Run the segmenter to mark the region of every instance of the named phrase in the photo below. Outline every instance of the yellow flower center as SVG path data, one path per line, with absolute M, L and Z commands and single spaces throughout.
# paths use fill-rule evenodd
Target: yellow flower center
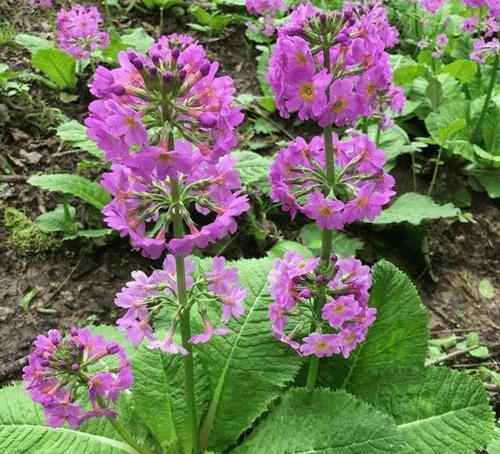
M 327 342 L 321 341 L 315 345 L 316 350 L 321 352 L 327 350 L 329 346 Z
M 333 113 L 337 113 L 341 112 L 345 109 L 347 105 L 347 101 L 343 98 L 339 98 L 332 104 L 331 108 L 331 112 Z
M 350 344 L 354 342 L 355 342 L 356 338 L 357 337 L 353 334 L 351 334 L 347 336 L 346 340 L 346 344 Z
M 318 211 L 320 215 L 324 217 L 328 217 L 331 216 L 332 213 L 329 207 L 325 205 L 323 205 L 319 207 Z
M 309 102 L 313 100 L 314 98 L 314 87 L 312 83 L 311 82 L 307 82 L 303 84 L 302 84 L 300 88 L 300 95 L 303 100 Z
M 368 201 L 368 198 L 366 197 L 361 197 L 356 203 L 357 206 L 361 208 L 367 205 Z
M 136 122 L 134 118 L 130 116 L 126 116 L 124 120 L 126 124 L 132 128 L 136 127 Z
M 342 314 L 345 310 L 345 304 L 342 303 L 334 307 L 333 312 L 337 315 L 338 315 Z
M 297 63 L 300 65 L 304 66 L 307 64 L 307 60 L 305 55 L 302 51 L 298 51 L 297 54 Z
M 376 84 L 374 81 L 370 81 L 372 82 L 369 82 L 366 88 L 366 96 L 369 98 L 375 97 L 374 96 L 376 92 Z

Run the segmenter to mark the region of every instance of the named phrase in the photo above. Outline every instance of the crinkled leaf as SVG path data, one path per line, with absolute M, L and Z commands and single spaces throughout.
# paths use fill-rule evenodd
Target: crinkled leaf
M 346 454 L 382 454 L 399 453 L 400 437 L 393 422 L 388 417 L 343 391 L 332 391 L 324 389 L 316 389 L 313 394 L 301 389 L 293 389 L 284 396 L 283 400 L 255 430 L 233 453 L 238 454 Z
M 53 44 L 46 39 L 38 36 L 20 33 L 15 36 L 15 42 L 19 44 L 28 50 L 32 54 L 36 53 L 39 49 L 46 49 L 53 48 Z
M 65 194 L 69 194 L 79 198 L 100 210 L 111 200 L 111 197 L 101 185 L 88 179 L 78 175 L 64 174 L 46 174 L 42 175 L 36 175 L 32 176 L 28 179 L 28 183 L 32 185 L 48 191 L 61 192 Z
M 420 370 L 389 373 L 371 382 L 369 387 L 357 389 L 356 395 L 394 418 L 403 440 L 402 454 L 476 454 L 486 447 L 491 438 L 494 423 L 493 414 L 488 401 L 488 396 L 481 382 L 464 373 L 445 368 L 428 368 Z
M 495 427 L 492 441 L 490 443 L 488 446 L 487 450 L 488 454 L 500 454 L 500 426 L 498 422 L 497 421 L 497 425 Z
M 240 173 L 241 178 L 244 184 L 249 185 L 257 185 L 257 187 L 263 186 L 267 183 L 271 161 L 269 157 L 262 156 L 257 153 L 250 151 L 235 151 L 231 154 L 237 159 L 236 168 Z
M 35 404 L 20 386 L 12 386 L 0 389 L 0 453 L 5 454 L 67 454 L 71 453 L 86 454 L 137 454 L 137 451 L 121 440 L 109 423 L 103 418 L 90 420 L 77 430 L 64 426 L 60 428 L 53 428 L 45 425 L 43 413 L 40 405 Z
M 449 74 L 458 80 L 463 84 L 470 82 L 474 77 L 477 71 L 477 64 L 470 60 L 457 60 L 449 64 L 445 65 L 440 69 L 440 73 L 445 73 Z
M 431 198 L 418 193 L 409 192 L 404 194 L 396 199 L 389 207 L 383 210 L 380 216 L 373 221 L 374 224 L 386 224 L 406 222 L 417 225 L 425 220 L 451 217 L 455 217 L 460 214 L 460 210 L 452 204 L 448 203 L 444 205 L 437 205 Z
M 387 372 L 396 367 L 402 369 L 419 366 L 423 367 L 427 352 L 428 332 L 427 327 L 428 317 L 415 288 L 409 278 L 392 264 L 386 261 L 380 261 L 372 269 L 374 283 L 370 291 L 369 306 L 377 309 L 377 317 L 375 322 L 369 329 L 367 339 L 358 346 L 347 360 L 337 355 L 321 363 L 321 380 L 323 384 L 336 388 L 341 387 L 353 392 L 366 387 L 371 387 L 371 377 Z
M 492 170 L 474 169 L 467 172 L 476 178 L 478 183 L 487 191 L 488 195 L 492 198 L 496 198 L 500 197 L 500 170 Z
M 73 57 L 58 49 L 52 48 L 43 48 L 36 51 L 32 58 L 32 63 L 33 67 L 43 72 L 45 76 L 55 83 L 58 87 L 63 89 L 76 87 L 77 80 L 76 75 L 76 61 Z
M 72 226 L 68 226 L 63 205 L 59 204 L 54 210 L 41 214 L 36 220 L 36 224 L 43 230 L 47 232 L 63 232 L 67 230 Z M 68 208 L 71 221 L 74 217 L 76 211 L 74 207 L 70 206 Z
M 120 36 L 121 42 L 128 47 L 131 47 L 142 53 L 148 53 L 149 47 L 153 44 L 154 40 L 151 36 L 150 37 L 147 33 L 143 28 L 136 28 Z
M 500 106 L 494 103 L 488 110 L 486 114 L 483 122 L 481 126 L 482 129 L 482 133 L 485 145 L 487 151 L 496 156 L 500 156 Z
M 284 345 L 280 345 L 271 335 L 268 307 L 272 301 L 268 289 L 268 274 L 272 264 L 272 259 L 257 259 L 243 260 L 233 263 L 238 268 L 241 285 L 249 289 L 249 293 L 245 301 L 245 313 L 239 320 L 230 322 L 229 327 L 234 333 L 228 336 L 220 336 L 197 348 L 210 380 L 212 393 L 212 400 L 207 414 L 213 416 L 215 421 L 211 438 L 210 449 L 221 451 L 236 440 L 268 407 L 273 400 L 278 397 L 283 387 L 293 379 L 301 364 L 300 358 Z
M 142 348 L 134 354 L 132 363 L 134 376 L 133 399 L 136 412 L 162 446 L 169 446 L 177 454 L 188 454 L 192 452 L 193 441 L 191 437 L 184 385 L 184 358 L 178 355 L 169 355 L 157 350 L 149 350 Z M 198 416 L 203 414 L 208 398 L 208 384 L 204 373 L 199 363 L 195 361 L 195 388 Z
M 459 140 L 468 140 L 469 134 L 466 125 L 467 110 L 470 104 L 466 101 L 456 101 L 458 102 L 445 104 L 435 111 L 429 114 L 425 121 L 427 129 L 432 138 L 442 145 L 448 140 L 452 139 Z M 445 137 L 442 136 L 445 132 Z
M 303 256 L 307 258 L 313 258 L 314 256 L 313 252 L 307 247 L 300 243 L 294 241 L 286 240 L 282 240 L 274 244 L 272 248 L 269 250 L 267 252 L 268 257 L 275 258 L 282 258 L 286 253 L 290 251 L 294 251 L 299 253 Z

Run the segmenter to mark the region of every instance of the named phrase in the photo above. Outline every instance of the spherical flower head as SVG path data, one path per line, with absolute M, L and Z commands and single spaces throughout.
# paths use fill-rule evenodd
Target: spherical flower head
M 109 45 L 110 39 L 108 33 L 99 30 L 102 19 L 96 7 L 84 7 L 80 5 L 75 5 L 69 10 L 60 10 L 57 14 L 57 38 L 60 49 L 79 60 L 85 60 L 89 59 L 93 52 L 98 49 L 104 49 Z
M 235 218 L 249 209 L 248 197 L 241 194 L 242 184 L 238 172 L 234 168 L 235 160 L 226 155 L 216 163 L 205 160 L 201 152 L 185 141 L 176 141 L 175 149 L 161 148 L 148 149 L 126 158 L 125 164 L 114 164 L 111 172 L 104 175 L 102 184 L 114 198 L 104 209 L 105 221 L 109 227 L 119 231 L 122 236 L 129 236 L 133 247 L 142 250 L 143 255 L 156 259 L 167 249 L 175 255 L 187 256 L 195 247 L 204 248 L 229 234 L 233 234 L 237 228 Z M 173 206 L 172 200 L 172 185 L 171 178 L 179 179 L 182 209 L 181 213 L 188 233 L 181 239 L 171 237 L 171 223 Z
M 420 6 L 424 9 L 432 14 L 436 14 L 444 5 L 446 2 L 446 0 L 420 0 Z
M 87 119 L 88 135 L 104 151 L 106 159 L 121 163 L 125 157 L 140 154 L 135 147 L 165 147 L 156 131 L 163 126 L 166 120 L 174 125 L 182 137 L 192 143 L 206 160 L 213 162 L 228 153 L 237 143 L 235 129 L 244 119 L 241 108 L 234 103 L 234 87 L 232 79 L 227 76 L 217 76 L 219 66 L 217 62 L 209 62 L 203 46 L 184 35 L 161 36 L 151 47 L 147 56 L 129 49 L 118 54 L 120 67 L 110 70 L 98 66 L 90 91 L 100 99 L 89 106 L 90 115 Z M 117 103 L 127 111 L 118 119 L 119 129 L 109 119 L 118 110 Z M 134 136 L 135 142 L 127 137 L 127 128 L 140 135 Z M 149 120 L 146 124 L 143 120 L 144 116 Z
M 71 328 L 69 336 L 63 337 L 58 330 L 50 330 L 46 336 L 40 334 L 34 343 L 35 348 L 29 358 L 28 364 L 23 370 L 23 378 L 28 384 L 26 389 L 34 401 L 43 405 L 47 424 L 53 427 L 58 427 L 65 423 L 75 428 L 89 418 L 111 415 L 110 405 L 118 400 L 121 392 L 131 387 L 133 380 L 129 362 L 122 347 L 114 342 L 108 343 L 102 336 L 93 336 L 89 329 Z M 84 411 L 83 401 L 77 401 L 76 396 L 86 395 L 94 409 L 90 411 Z M 106 362 L 100 361 L 107 357 Z
M 281 0 L 245 0 L 245 4 L 247 11 L 251 14 L 262 16 L 275 16 L 278 12 L 287 10 L 287 5 Z
M 330 356 L 341 352 L 344 356 L 349 354 L 355 346 L 365 338 L 369 327 L 375 322 L 376 309 L 368 307 L 369 289 L 371 285 L 371 277 L 370 268 L 353 258 L 341 258 L 333 256 L 326 269 L 319 266 L 319 261 L 314 258 L 307 268 L 307 273 L 294 273 L 295 264 L 308 261 L 295 252 L 286 254 L 283 260 L 276 260 L 269 276 L 270 292 L 275 301 L 269 307 L 269 315 L 273 335 L 279 340 L 291 346 L 302 355 Z M 326 303 L 322 308 L 320 318 L 312 308 L 319 294 L 324 292 Z M 312 322 L 319 330 L 308 335 L 304 335 L 304 331 Z M 354 340 L 348 335 L 355 333 Z
M 296 112 L 301 120 L 313 120 L 323 127 L 329 125 L 343 126 L 353 124 L 362 116 L 370 115 L 374 109 L 377 98 L 383 96 L 392 83 L 392 73 L 388 55 L 384 48 L 393 46 L 397 41 L 397 32 L 388 24 L 386 11 L 375 3 L 367 8 L 360 7 L 358 14 L 352 14 L 352 6 L 345 6 L 342 14 L 321 14 L 312 4 L 308 3 L 297 8 L 291 16 L 289 23 L 278 28 L 278 40 L 272 51 L 267 78 L 276 96 L 276 105 L 282 117 L 289 118 L 290 114 Z M 330 62 L 326 61 L 324 49 L 325 43 L 320 38 L 324 32 L 323 27 L 332 28 L 332 32 L 326 53 Z M 373 79 L 361 84 L 369 72 Z M 379 72 L 384 77 L 377 77 Z M 369 94 L 365 94 L 367 86 Z M 324 16 L 324 20 L 317 19 Z
M 335 156 L 336 180 L 332 188 L 325 185 L 326 175 L 318 176 L 323 173 L 326 165 L 324 154 L 324 141 L 322 137 L 315 137 L 308 143 L 302 138 L 295 139 L 286 147 L 279 151 L 270 169 L 271 197 L 274 202 L 282 202 L 282 209 L 290 212 L 293 218 L 296 212 L 301 212 L 316 222 L 318 228 L 342 229 L 344 225 L 358 220 L 373 219 L 380 214 L 382 207 L 388 203 L 393 195 L 394 180 L 384 169 L 386 157 L 366 135 L 360 134 L 350 140 L 340 141 L 334 134 L 332 138 Z M 394 100 L 398 103 L 398 93 L 394 93 Z M 327 199 L 323 194 L 329 194 Z

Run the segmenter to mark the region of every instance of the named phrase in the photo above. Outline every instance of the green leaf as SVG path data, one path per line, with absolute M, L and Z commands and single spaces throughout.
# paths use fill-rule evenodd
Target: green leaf
M 500 156 L 500 106 L 494 103 L 488 110 L 486 114 L 483 122 L 481 128 L 486 150 L 495 155 Z
M 102 229 L 96 229 L 80 230 L 73 235 L 68 235 L 64 236 L 63 240 L 72 240 L 78 238 L 87 238 L 85 239 L 100 238 L 110 235 L 114 233 L 113 229 L 104 228 Z
M 412 150 L 408 146 L 410 142 L 408 135 L 405 130 L 404 130 L 398 126 L 393 126 L 393 127 L 380 131 L 380 135 L 378 143 L 378 147 L 386 152 L 388 162 L 395 161 L 396 157 Z M 368 136 L 374 141 L 376 140 L 377 132 L 377 125 L 370 125 L 368 129 Z
M 280 405 L 271 411 L 267 419 L 263 421 L 244 443 L 232 452 L 236 454 L 343 454 L 382 454 L 399 453 L 400 439 L 392 420 L 342 390 L 334 392 L 324 389 L 316 389 L 313 394 L 301 389 L 293 389 L 285 395 Z
M 500 454 L 500 426 L 497 422 L 497 425 L 495 426 L 493 438 L 487 449 L 488 454 Z
M 369 306 L 377 309 L 377 318 L 374 325 L 370 327 L 366 340 L 360 344 L 346 361 L 338 355 L 331 358 L 321 364 L 321 380 L 323 384 L 336 388 L 341 387 L 356 394 L 359 389 L 367 388 L 371 389 L 371 377 L 388 373 L 395 368 L 402 369 L 409 369 L 419 366 L 423 367 L 427 355 L 428 339 L 428 332 L 427 327 L 428 317 L 415 288 L 409 278 L 392 264 L 386 261 L 380 261 L 372 269 L 374 283 L 370 291 Z
M 210 380 L 213 399 L 210 404 L 206 421 L 214 417 L 214 423 L 210 448 L 216 451 L 221 451 L 236 440 L 268 407 L 271 402 L 278 397 L 283 387 L 293 379 L 301 365 L 301 359 L 288 348 L 278 343 L 271 334 L 268 316 L 268 307 L 272 300 L 268 290 L 268 275 L 273 261 L 267 258 L 237 261 L 233 264 L 238 268 L 241 285 L 249 289 L 249 293 L 245 301 L 245 314 L 238 320 L 231 321 L 228 326 L 234 333 L 228 336 L 220 336 L 197 348 Z
M 59 192 L 77 197 L 95 207 L 96 209 L 101 210 L 105 205 L 111 201 L 111 197 L 101 185 L 78 175 L 64 174 L 47 174 L 43 175 L 36 175 L 32 176 L 28 179 L 28 183 L 32 185 L 48 191 Z
M 452 138 L 459 140 L 468 140 L 469 136 L 466 126 L 467 110 L 470 104 L 466 101 L 458 101 L 454 103 L 449 103 L 442 106 L 434 112 L 430 113 L 425 120 L 425 124 L 429 133 L 439 144 L 444 145 L 444 143 Z
M 66 142 L 77 148 L 81 149 L 98 158 L 99 160 L 103 160 L 103 152 L 97 148 L 96 143 L 86 136 L 86 127 L 77 121 L 75 120 L 70 120 L 65 122 L 58 126 L 57 131 L 58 137 L 64 142 Z
M 49 41 L 43 38 L 37 36 L 26 34 L 20 33 L 22 34 L 17 34 L 15 38 L 15 42 L 19 44 L 28 50 L 32 54 L 36 53 L 39 49 L 46 49 L 53 48 L 53 44 Z
M 449 74 L 458 80 L 462 84 L 470 82 L 474 77 L 477 72 L 477 64 L 470 60 L 456 60 L 454 62 L 444 66 L 440 69 L 440 73 L 445 73 Z
M 394 72 L 394 83 L 399 86 L 406 86 L 413 82 L 416 78 L 424 75 L 426 71 L 426 66 L 423 64 L 412 63 L 414 64 L 406 64 L 398 68 Z
M 149 47 L 153 44 L 154 40 L 151 36 L 150 37 L 147 33 L 143 28 L 136 28 L 120 36 L 121 43 L 128 47 L 131 47 L 142 53 L 148 53 Z
M 67 454 L 71 453 L 86 454 L 137 454 L 136 450 L 121 440 L 109 423 L 104 418 L 90 420 L 77 430 L 64 426 L 60 428 L 54 428 L 44 425 L 43 420 L 42 407 L 34 403 L 23 389 L 19 386 L 11 386 L 0 389 L 0 453 L 5 454 Z
M 293 241 L 286 240 L 282 240 L 274 244 L 273 247 L 269 250 L 267 252 L 268 257 L 275 258 L 282 258 L 286 253 L 290 251 L 294 251 L 300 253 L 303 257 L 308 258 L 313 258 L 314 256 L 313 252 L 307 247 L 300 243 Z
M 32 63 L 33 67 L 41 71 L 60 88 L 75 88 L 77 83 L 76 72 L 76 61 L 73 57 L 58 49 L 50 48 L 48 49 L 40 49 L 32 56 Z
M 448 203 L 444 205 L 439 205 L 430 198 L 418 193 L 409 192 L 404 194 L 399 197 L 387 208 L 383 210 L 380 216 L 373 221 L 374 224 L 388 224 L 406 222 L 414 225 L 418 225 L 425 220 L 452 217 L 456 217 L 460 214 L 460 210 L 452 204 Z
M 453 121 L 447 125 L 443 127 L 439 128 L 439 141 L 438 143 L 444 146 L 449 139 L 453 137 L 456 133 L 465 128 L 466 128 L 467 124 L 465 118 L 460 118 Z
M 432 110 L 436 110 L 443 102 L 444 97 L 443 94 L 443 89 L 440 81 L 434 77 L 430 76 L 427 78 L 428 84 L 426 89 L 426 93 L 431 105 Z
M 500 198 L 500 170 L 472 169 L 467 172 L 476 178 L 478 182 L 488 193 L 489 197 L 494 198 Z
M 469 351 L 469 355 L 475 358 L 482 359 L 486 359 L 490 357 L 490 352 L 488 348 L 484 346 L 481 346 L 476 349 Z
M 26 312 L 29 310 L 30 305 L 39 293 L 40 291 L 38 288 L 34 288 L 31 290 L 22 297 L 19 302 L 19 305 L 22 310 Z
M 492 299 L 494 296 L 494 289 L 492 285 L 490 280 L 486 279 L 482 279 L 479 284 L 479 291 L 482 296 L 488 299 Z
M 68 228 L 67 221 L 65 216 L 64 207 L 61 203 L 54 210 L 41 214 L 36 220 L 36 224 L 43 230 L 47 232 L 65 232 Z M 75 207 L 69 206 L 69 213 L 72 220 L 74 217 L 76 212 Z
M 184 384 L 184 359 L 178 355 L 169 355 L 157 350 L 149 350 L 142 348 L 134 354 L 132 365 L 134 376 L 133 396 L 134 406 L 137 413 L 161 445 L 175 448 L 175 453 L 182 454 L 188 454 L 192 452 L 193 442 L 191 438 Z M 198 416 L 202 415 L 208 399 L 208 383 L 200 365 L 196 360 L 195 375 L 195 388 Z
M 356 238 L 353 238 L 342 232 L 336 231 L 332 231 L 332 253 L 345 257 L 355 256 L 358 251 L 363 248 L 363 242 Z M 317 254 L 321 251 L 322 243 L 322 230 L 317 227 L 314 223 L 310 223 L 303 226 L 300 231 L 299 236 L 304 245 Z
M 272 162 L 271 158 L 262 156 L 257 153 L 250 151 L 234 151 L 231 155 L 237 159 L 236 168 L 240 173 L 241 179 L 244 184 L 249 185 L 266 186 L 268 178 L 270 166 Z
M 359 389 L 357 395 L 378 409 L 393 417 L 403 440 L 401 454 L 476 454 L 486 447 L 491 438 L 494 423 L 493 414 L 488 402 L 488 397 L 481 382 L 464 373 L 457 372 L 446 368 L 428 368 L 409 372 L 388 374 L 364 389 Z

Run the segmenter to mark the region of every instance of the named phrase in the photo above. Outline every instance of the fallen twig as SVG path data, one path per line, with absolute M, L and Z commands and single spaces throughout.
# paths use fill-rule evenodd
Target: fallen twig
M 28 177 L 24 175 L 0 175 L 0 183 L 24 183 L 27 181 Z

